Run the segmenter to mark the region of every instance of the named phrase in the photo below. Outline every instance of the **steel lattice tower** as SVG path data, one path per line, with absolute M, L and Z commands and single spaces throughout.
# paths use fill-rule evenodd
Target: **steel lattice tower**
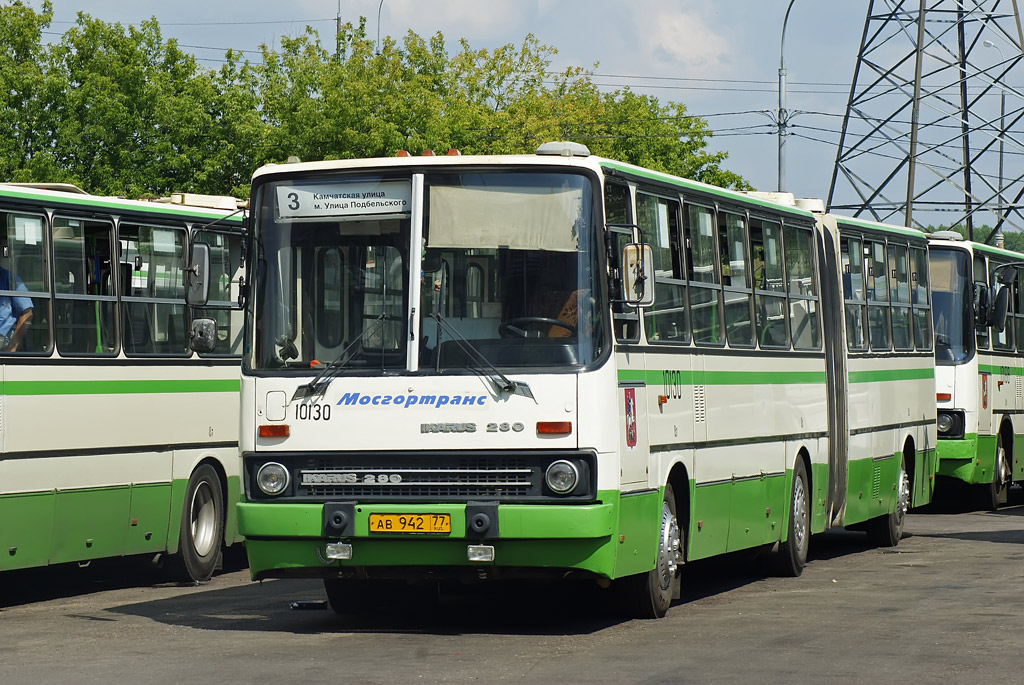
M 829 211 L 909 226 L 961 225 L 978 240 L 989 240 L 999 230 L 1024 230 L 1024 42 L 1017 0 L 870 0 L 828 198 Z M 996 230 L 975 237 L 974 227 L 993 226 Z

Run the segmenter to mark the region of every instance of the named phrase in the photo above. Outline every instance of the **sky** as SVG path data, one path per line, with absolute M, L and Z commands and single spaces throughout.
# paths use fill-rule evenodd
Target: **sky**
M 327 45 L 333 44 L 336 15 L 354 23 L 366 16 L 368 35 L 401 38 L 410 30 L 426 38 L 440 31 L 450 47 L 465 39 L 475 50 L 521 43 L 528 33 L 557 50 L 552 66 L 556 71 L 572 65 L 593 68 L 595 82 L 610 91 L 623 87 L 685 105 L 689 113 L 705 117 L 715 135 L 708 148 L 729 154 L 722 166 L 741 175 L 758 190 L 778 189 L 778 138 L 772 117 L 777 110 L 781 33 L 788 0 L 348 0 L 173 0 L 54 0 L 53 41 L 71 26 L 80 11 L 107 22 L 134 24 L 155 16 L 165 38 L 175 38 L 210 68 L 218 68 L 226 48 L 242 49 L 251 60 L 258 60 L 259 45 L 279 46 L 280 36 L 299 36 L 309 24 Z M 786 189 L 800 197 L 827 198 L 838 139 L 867 10 L 868 0 L 794 0 L 786 31 L 784 61 L 787 72 L 787 109 L 803 112 L 790 121 L 793 135 L 786 139 Z M 26 0 L 37 9 L 42 0 Z

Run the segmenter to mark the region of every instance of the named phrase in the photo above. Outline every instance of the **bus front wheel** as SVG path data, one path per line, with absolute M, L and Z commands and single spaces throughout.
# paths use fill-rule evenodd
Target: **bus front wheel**
M 192 473 L 187 486 L 181 521 L 179 548 L 179 556 L 187 578 L 196 581 L 205 581 L 211 577 L 218 563 L 224 534 L 224 503 L 221 481 L 216 470 L 210 464 L 203 464 Z
M 680 586 L 679 568 L 684 559 L 684 543 L 677 516 L 675 499 L 672 487 L 669 483 L 665 488 L 661 510 L 656 566 L 646 573 L 626 577 L 617 581 L 621 594 L 621 599 L 627 612 L 637 618 L 660 618 L 665 615 L 673 600 L 679 596 Z

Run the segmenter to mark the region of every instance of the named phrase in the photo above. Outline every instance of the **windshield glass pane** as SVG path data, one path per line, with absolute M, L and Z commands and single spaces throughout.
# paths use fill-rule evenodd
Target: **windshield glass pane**
M 422 294 L 421 369 L 481 368 L 482 360 L 498 368 L 567 366 L 591 363 L 601 355 L 605 342 L 600 289 L 596 281 L 596 242 L 592 216 L 593 197 L 590 182 L 582 175 L 557 173 L 495 172 L 428 176 Z
M 423 241 L 410 258 L 412 189 L 411 177 L 347 175 L 270 182 L 256 188 L 256 281 L 253 365 L 256 369 L 310 371 L 334 363 L 337 373 L 402 372 L 408 368 L 408 340 L 418 343 L 419 372 L 427 374 L 454 370 L 579 365 L 594 361 L 604 349 L 605 324 L 594 276 L 598 272 L 591 183 L 584 175 L 496 171 L 484 173 L 425 174 Z M 420 281 L 420 330 L 409 332 L 409 292 L 413 277 Z
M 929 258 L 932 287 L 936 361 L 940 363 L 961 362 L 972 354 L 973 333 L 972 292 L 968 269 L 968 255 L 963 251 L 931 248 Z
M 335 361 L 346 360 L 345 367 L 357 371 L 406 368 L 408 268 L 410 180 L 364 177 L 281 181 L 263 185 L 258 193 L 255 355 L 255 368 L 271 369 L 294 368 L 309 371 Z

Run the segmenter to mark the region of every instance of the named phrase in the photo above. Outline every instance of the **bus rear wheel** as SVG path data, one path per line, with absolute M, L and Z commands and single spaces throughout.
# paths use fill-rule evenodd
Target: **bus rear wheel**
M 882 547 L 893 547 L 897 545 L 902 537 L 910 501 L 910 481 L 906 466 L 906 460 L 904 456 L 901 461 L 897 493 L 897 500 L 894 512 L 868 521 L 866 529 L 869 539 L 874 545 Z
M 221 480 L 216 470 L 210 464 L 202 464 L 194 471 L 188 482 L 181 520 L 179 554 L 185 577 L 195 581 L 205 581 L 211 577 L 220 559 L 221 543 L 224 537 L 224 526 L 225 514 Z
M 669 483 L 665 488 L 661 510 L 656 566 L 648 572 L 623 578 L 617 581 L 621 599 L 627 613 L 637 618 L 651 619 L 664 617 L 674 598 L 678 598 L 680 593 L 680 584 L 679 569 L 684 559 L 684 543 L 676 512 L 676 504 L 672 487 Z
M 806 467 L 802 459 L 798 458 L 793 472 L 787 540 L 780 543 L 778 554 L 778 564 L 781 575 L 791 577 L 800 576 L 807 561 L 810 536 L 810 497 Z

